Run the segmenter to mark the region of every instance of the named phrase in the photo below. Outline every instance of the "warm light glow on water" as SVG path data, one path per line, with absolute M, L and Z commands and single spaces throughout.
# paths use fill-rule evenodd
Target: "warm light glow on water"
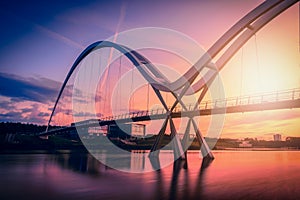
M 0 188 L 0 199 L 7 199 L 101 199 L 132 199 L 136 198 L 143 199 L 222 199 L 294 199 L 299 197 L 300 177 L 300 151 L 295 151 L 215 151 L 215 159 L 209 166 L 201 168 L 201 161 L 198 152 L 188 152 L 188 169 L 183 169 L 184 163 L 177 163 L 158 171 L 140 174 L 124 173 L 106 167 L 90 156 L 74 154 L 0 154 L 0 173 L 1 177 Z

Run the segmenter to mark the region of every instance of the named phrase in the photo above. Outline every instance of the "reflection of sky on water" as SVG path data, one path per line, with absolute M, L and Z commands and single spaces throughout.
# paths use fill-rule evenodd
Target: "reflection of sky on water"
M 245 152 L 230 152 L 219 151 L 215 153 L 216 159 L 205 168 L 201 168 L 202 160 L 198 159 L 198 152 L 192 152 L 188 154 L 189 161 L 187 167 L 184 162 L 179 162 L 157 171 L 139 174 L 122 172 L 106 167 L 89 155 L 68 153 L 56 154 L 22 154 L 0 155 L 0 173 L 1 177 L 0 188 L 0 195 L 1 199 L 50 199 L 60 199 L 64 198 L 73 199 L 131 199 L 135 198 L 144 199 L 198 199 L 202 198 L 231 199 L 275 199 L 291 199 L 300 195 L 299 188 L 299 178 L 300 152 L 283 152 L 277 151 L 259 152 L 255 151 Z M 145 159 L 136 158 L 127 164 L 136 167 L 146 167 Z

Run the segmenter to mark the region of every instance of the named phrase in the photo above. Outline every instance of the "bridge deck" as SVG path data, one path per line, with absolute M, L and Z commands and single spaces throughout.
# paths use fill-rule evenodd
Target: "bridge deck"
M 196 105 L 187 105 L 187 110 L 184 110 L 180 107 L 176 107 L 171 114 L 172 118 L 191 117 L 218 114 L 260 111 L 266 110 L 287 109 L 296 108 L 300 108 L 300 89 L 291 90 L 273 93 L 257 95 L 253 96 L 245 96 L 241 97 L 229 98 L 222 100 L 208 101 L 200 104 L 194 109 Z M 81 128 L 89 127 L 102 126 L 120 123 L 138 122 L 143 121 L 156 120 L 165 119 L 167 114 L 166 109 L 154 109 L 156 110 L 134 112 L 120 115 L 116 116 L 112 116 L 101 119 L 92 119 L 76 123 L 76 127 L 83 127 Z M 68 127 L 64 127 L 57 129 L 50 130 L 47 132 L 40 133 L 40 135 L 49 135 L 68 130 L 76 128 L 74 126 L 70 126 Z

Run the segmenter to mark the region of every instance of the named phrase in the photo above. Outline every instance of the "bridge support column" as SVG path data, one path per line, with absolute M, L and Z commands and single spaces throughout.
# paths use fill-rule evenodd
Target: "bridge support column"
M 152 147 L 149 154 L 149 157 L 158 157 L 160 151 L 161 145 L 165 131 L 168 123 L 168 121 L 170 126 L 171 132 L 171 143 L 174 155 L 174 159 L 186 159 L 186 155 L 183 149 L 181 141 L 178 135 L 173 121 L 169 113 L 167 117 L 168 118 L 166 118 L 160 131 L 155 142 Z
M 150 150 L 149 157 L 158 157 L 161 145 L 165 132 L 169 118 L 170 117 L 167 117 L 164 122 L 154 143 Z
M 183 146 L 185 152 L 187 152 L 188 148 L 190 144 L 190 137 L 189 135 L 191 123 L 191 118 L 190 118 L 187 124 L 187 125 L 184 135 L 182 142 Z
M 206 158 L 214 159 L 214 157 L 205 139 L 197 126 L 197 125 L 193 119 L 192 120 L 192 124 L 193 124 L 197 139 L 200 144 L 201 147 L 200 148 L 201 153 L 203 157 L 203 159 L 208 159 Z
M 169 122 L 170 120 L 171 137 L 172 141 L 172 145 L 174 156 L 175 159 L 179 158 L 183 160 L 186 159 L 186 155 L 183 149 L 182 145 L 181 140 L 178 135 L 173 121 L 171 117 L 170 116 Z

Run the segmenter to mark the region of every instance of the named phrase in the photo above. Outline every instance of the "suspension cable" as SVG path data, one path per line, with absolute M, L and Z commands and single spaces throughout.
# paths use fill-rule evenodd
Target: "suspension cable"
M 255 44 L 256 58 L 257 71 L 258 75 L 258 87 L 260 88 L 262 86 L 261 81 L 260 69 L 260 65 L 258 53 L 257 37 L 256 33 L 255 32 L 254 39 L 255 37 Z
M 103 103 L 103 100 L 102 95 L 103 97 L 102 92 L 102 76 L 100 76 L 99 83 L 98 83 L 100 87 L 99 86 L 100 90 L 98 88 L 97 93 L 99 90 L 100 94 L 100 97 L 98 98 L 100 102 L 99 103 L 99 109 L 101 113 L 100 114 L 100 118 L 102 118 L 104 116 L 103 111 L 103 105 L 102 107 Z M 103 71 L 102 73 L 102 70 L 101 55 L 99 51 L 99 63 L 100 67 L 99 65 L 100 73 L 98 73 L 102 75 Z M 98 93 L 97 95 L 99 95 Z
M 133 90 L 134 78 L 134 65 L 131 73 L 131 86 L 132 100 L 130 105 L 130 109 L 128 110 L 132 110 L 130 111 L 134 110 L 134 94 Z
M 110 68 L 110 62 L 107 68 L 107 71 L 104 83 L 108 83 L 106 84 L 105 85 L 105 92 L 104 97 L 105 95 L 104 106 L 104 111 L 105 113 L 105 109 L 108 113 L 108 109 L 106 105 L 107 103 L 107 99 L 108 91 L 110 91 L 110 86 L 109 88 L 110 80 L 109 82 Z
M 166 104 L 168 107 L 168 92 L 166 92 L 166 98 L 165 96 L 166 100 Z
M 121 109 L 121 96 L 122 90 L 121 88 L 122 84 L 120 83 L 119 84 L 118 95 L 119 93 L 120 97 L 117 96 L 118 100 L 119 99 L 119 103 L 118 101 L 119 105 L 118 104 L 119 108 L 118 110 L 120 115 Z M 119 60 L 119 65 L 118 80 L 120 81 L 121 77 L 121 69 L 122 59 L 122 55 L 121 53 Z
M 241 67 L 240 82 L 240 96 L 242 96 L 243 82 L 243 48 L 242 46 L 241 53 Z
M 149 85 L 150 85 L 148 82 L 147 87 L 147 111 L 149 111 L 149 102 L 150 100 L 149 97 L 150 99 L 149 94 Z
M 88 64 L 86 60 L 84 60 L 83 63 L 84 63 L 83 68 L 84 76 L 83 81 L 84 79 L 85 83 L 83 83 L 84 87 L 86 83 L 86 81 L 87 81 L 89 82 L 88 85 L 90 84 L 90 81 L 87 80 L 87 76 L 87 70 Z M 88 95 L 85 95 L 84 100 L 86 102 L 88 102 Z M 85 103 L 85 111 L 87 111 L 87 109 L 88 103 Z M 87 90 L 87 88 L 83 88 L 86 90 Z
M 97 54 L 91 54 L 92 58 L 92 64 L 87 66 L 87 68 L 88 66 L 90 71 L 89 76 L 87 80 L 88 82 L 88 89 L 89 93 L 87 94 L 88 102 L 87 100 L 88 104 L 91 104 L 92 95 L 91 90 L 91 85 L 92 79 L 94 72 L 93 74 L 94 68 L 94 63 L 96 55 Z

